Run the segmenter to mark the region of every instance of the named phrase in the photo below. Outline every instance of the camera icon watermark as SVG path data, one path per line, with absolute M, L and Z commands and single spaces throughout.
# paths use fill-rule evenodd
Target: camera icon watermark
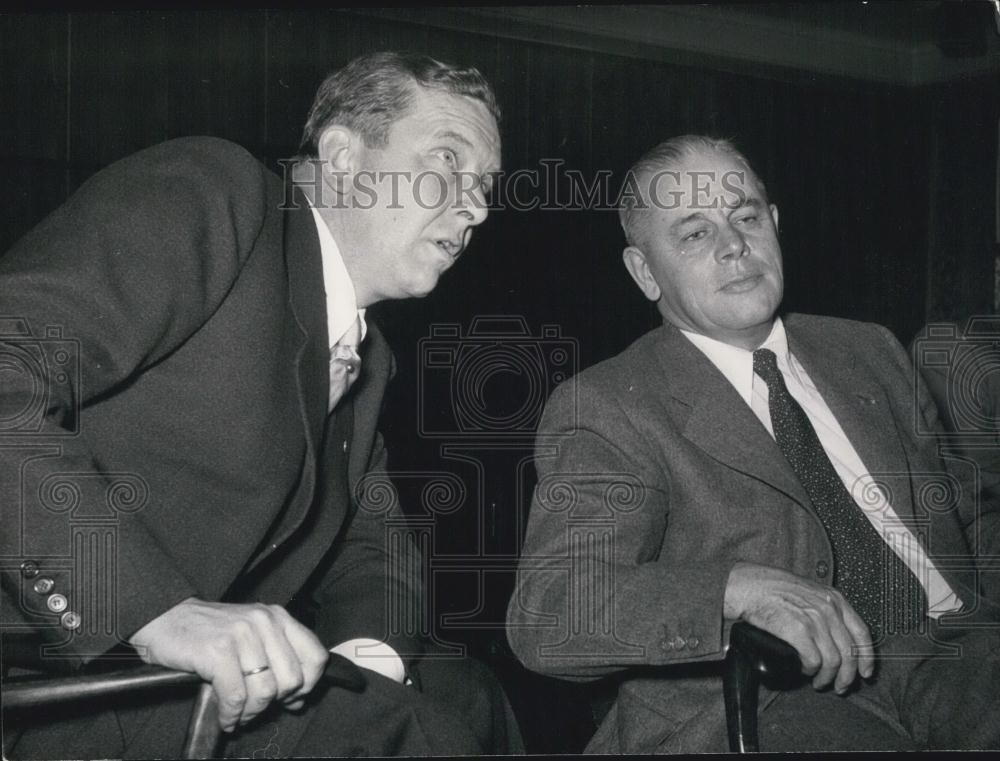
M 933 389 L 948 432 L 967 441 L 971 438 L 994 439 L 1000 430 L 1000 398 L 993 399 L 994 394 L 1000 394 L 1000 317 L 977 316 L 970 319 L 963 330 L 951 323 L 930 324 L 914 342 L 913 349 L 915 369 Z M 917 419 L 917 433 L 932 434 L 924 423 L 918 414 Z
M 0 316 L 0 387 L 4 390 L 3 401 L 0 405 L 0 435 L 50 435 L 73 436 L 79 432 L 80 347 L 77 340 L 65 337 L 60 326 L 47 326 L 41 336 L 33 335 L 26 320 L 18 317 Z M 56 405 L 65 410 L 59 419 L 59 425 L 43 431 L 45 418 Z
M 474 318 L 467 333 L 457 324 L 432 325 L 430 336 L 419 340 L 418 407 L 419 434 L 432 438 L 518 438 L 533 437 L 548 397 L 555 387 L 579 371 L 577 340 L 563 336 L 559 325 L 543 325 L 538 336 L 531 335 L 526 319 L 520 316 L 482 316 Z

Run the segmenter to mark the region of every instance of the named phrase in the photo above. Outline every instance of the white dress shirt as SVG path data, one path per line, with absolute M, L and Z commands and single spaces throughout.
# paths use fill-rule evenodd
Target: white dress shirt
M 356 317 L 360 322 L 362 342 L 367 332 L 364 309 L 358 309 L 355 288 L 333 235 L 317 209 L 311 207 L 319 238 L 326 300 L 328 332 L 331 348 L 352 327 Z M 360 667 L 367 668 L 399 683 L 403 683 L 406 679 L 404 664 L 396 651 L 386 643 L 367 638 L 357 638 L 342 643 L 329 649 L 333 652 L 346 657 Z
M 927 595 L 928 615 L 933 618 L 960 608 L 962 603 L 934 565 L 916 538 L 901 521 L 883 492 L 875 483 L 860 457 L 803 367 L 788 349 L 786 334 L 781 319 L 776 318 L 769 336 L 760 347 L 773 351 L 789 392 L 806 413 L 827 455 L 848 492 L 882 538 L 910 569 L 921 583 Z M 738 392 L 770 434 L 774 438 L 768 403 L 767 383 L 753 372 L 753 352 L 683 329 L 683 334 L 706 355 Z

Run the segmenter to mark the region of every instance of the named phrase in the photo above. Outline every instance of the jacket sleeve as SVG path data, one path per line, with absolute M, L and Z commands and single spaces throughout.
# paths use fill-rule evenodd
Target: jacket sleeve
M 516 655 L 531 670 L 571 679 L 593 679 L 638 666 L 656 666 L 723 657 L 723 598 L 731 564 L 723 562 L 682 562 L 659 555 L 670 518 L 670 483 L 652 451 L 653 443 L 644 439 L 610 392 L 571 380 L 557 389 L 548 402 L 539 431 L 535 458 L 538 477 L 513 596 L 508 606 L 507 637 Z
M 40 632 L 47 642 L 59 645 L 60 658 L 84 663 L 112 648 L 152 618 L 195 591 L 186 569 L 175 567 L 168 554 L 143 527 L 141 512 L 120 522 L 114 550 L 117 565 L 82 563 L 82 548 L 70 542 L 75 483 L 127 500 L 107 465 L 97 462 L 87 444 L 86 408 L 127 387 L 193 335 L 221 304 L 246 260 L 262 228 L 267 202 L 262 167 L 238 146 L 219 140 L 198 138 L 162 144 L 118 162 L 91 178 L 64 204 L 0 258 L 0 331 L 0 361 L 9 371 L 0 385 L 0 506 L 2 513 L 2 578 L 4 621 L 19 621 L 18 630 Z M 26 467 L 48 457 L 53 473 L 67 475 L 62 487 L 30 494 L 20 480 Z

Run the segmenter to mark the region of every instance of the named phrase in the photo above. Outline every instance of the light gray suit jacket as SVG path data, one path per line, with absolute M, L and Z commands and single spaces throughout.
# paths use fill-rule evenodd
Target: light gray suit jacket
M 643 336 L 620 355 L 584 371 L 552 393 L 540 427 L 535 455 L 539 478 L 528 523 L 517 586 L 508 611 L 508 639 L 520 659 L 533 670 L 576 681 L 610 676 L 620 681 L 617 700 L 588 747 L 589 752 L 726 751 L 721 680 L 718 675 L 729 631 L 721 613 L 728 574 L 738 560 L 773 566 L 828 584 L 833 578 L 834 560 L 828 539 L 808 497 L 773 439 L 724 376 L 677 329 L 666 325 Z M 922 540 L 941 571 L 965 604 L 963 618 L 997 617 L 981 600 L 973 553 L 996 553 L 1000 542 L 995 506 L 978 506 L 965 482 L 972 476 L 966 462 L 946 466 L 938 456 L 935 436 L 916 433 L 937 427 L 935 405 L 916 380 L 908 356 L 888 330 L 876 325 L 805 315 L 784 318 L 790 349 L 805 368 L 873 476 L 887 491 L 896 513 Z

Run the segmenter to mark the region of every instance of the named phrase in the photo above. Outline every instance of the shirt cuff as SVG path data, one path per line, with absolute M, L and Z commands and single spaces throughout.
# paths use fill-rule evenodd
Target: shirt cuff
M 397 652 L 389 644 L 368 638 L 355 638 L 342 643 L 329 650 L 350 660 L 356 665 L 374 671 L 387 678 L 400 684 L 408 683 L 403 662 Z

